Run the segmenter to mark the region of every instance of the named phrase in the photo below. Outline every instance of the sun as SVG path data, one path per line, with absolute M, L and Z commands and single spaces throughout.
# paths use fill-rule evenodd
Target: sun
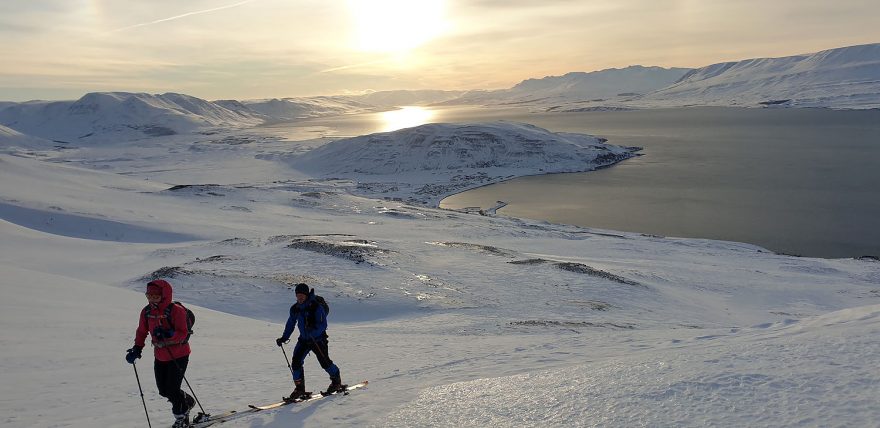
M 398 54 L 407 52 L 435 38 L 444 32 L 447 26 L 445 16 L 445 0 L 349 0 L 348 4 L 355 22 L 355 36 L 354 45 L 359 50 L 367 52 L 393 53 Z

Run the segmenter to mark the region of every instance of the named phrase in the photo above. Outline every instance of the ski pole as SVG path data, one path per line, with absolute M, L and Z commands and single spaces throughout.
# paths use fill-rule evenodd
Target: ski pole
M 200 408 L 201 409 L 201 413 L 206 414 L 204 409 L 201 404 L 196 394 L 187 379 L 184 372 L 182 370 L 171 352 L 171 350 L 166 347 L 165 348 L 169 355 L 177 370 L 192 393 L 193 397 Z
M 145 402 L 144 396 L 136 366 L 134 362 L 132 362 L 132 366 L 133 366 L 137 381 L 140 394 L 145 411 L 145 413 L 148 423 L 148 427 L 151 428 L 151 423 L 149 417 L 149 416 Z
M 293 370 L 290 361 L 287 356 L 283 346 L 280 347 L 284 355 L 286 363 L 287 363 L 289 370 L 293 376 Z
M 328 360 L 328 359 L 321 350 L 320 347 L 317 342 L 313 337 L 312 340 L 311 338 L 313 345 L 314 343 L 316 353 L 320 355 L 322 359 Z

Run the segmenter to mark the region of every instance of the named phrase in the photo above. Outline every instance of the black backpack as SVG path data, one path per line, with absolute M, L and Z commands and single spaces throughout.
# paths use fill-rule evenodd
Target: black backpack
M 166 306 L 164 316 L 168 321 L 168 324 L 173 327 L 173 323 L 171 318 L 172 308 L 173 305 L 177 305 L 183 308 L 186 312 L 187 332 L 187 337 L 180 343 L 188 343 L 189 338 L 193 333 L 193 326 L 195 322 L 195 315 L 191 310 L 178 301 L 174 301 L 170 305 Z M 147 320 L 150 309 L 151 309 L 149 303 L 143 310 L 144 317 L 146 322 Z
M 330 310 L 329 305 L 323 297 L 318 295 L 314 295 L 315 304 L 319 305 L 324 308 L 325 313 L 325 317 L 329 316 Z M 306 315 L 311 315 L 311 319 L 306 320 L 308 325 L 314 325 L 314 311 L 311 311 L 311 313 Z M 297 315 L 298 311 L 295 303 L 290 309 L 290 313 L 293 315 Z
M 318 304 L 322 306 L 325 312 L 325 317 L 330 315 L 330 308 L 328 304 L 325 299 L 321 296 L 315 295 L 315 299 Z

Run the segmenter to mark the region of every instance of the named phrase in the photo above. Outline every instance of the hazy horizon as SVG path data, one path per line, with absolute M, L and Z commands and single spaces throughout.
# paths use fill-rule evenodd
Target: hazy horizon
M 41 0 L 0 5 L 0 31 L 5 41 L 0 48 L 5 65 L 0 72 L 0 100 L 11 101 L 76 99 L 88 92 L 116 91 L 157 93 L 180 92 L 206 99 L 238 99 L 351 94 L 389 90 L 460 90 L 508 88 L 525 79 L 626 67 L 632 65 L 697 68 L 715 63 L 765 57 L 783 57 L 848 46 L 880 42 L 880 4 L 865 0 L 845 0 L 837 2 L 782 0 L 768 4 L 752 0 L 736 2 L 680 0 L 659 5 L 645 0 L 593 1 L 552 0 L 547 2 L 480 0 L 390 0 L 315 2 L 296 0 L 197 0 L 184 3 L 160 0 L 146 4 L 129 0 Z

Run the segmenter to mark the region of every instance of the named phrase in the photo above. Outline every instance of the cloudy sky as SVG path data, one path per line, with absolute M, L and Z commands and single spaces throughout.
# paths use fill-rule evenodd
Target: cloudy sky
M 640 64 L 670 67 L 698 67 L 718 62 L 760 57 L 778 57 L 851 45 L 880 42 L 880 0 L 331 0 L 2 0 L 0 12 L 0 100 L 73 99 L 91 91 L 179 92 L 209 99 L 328 95 L 392 89 L 505 89 L 527 78 Z

